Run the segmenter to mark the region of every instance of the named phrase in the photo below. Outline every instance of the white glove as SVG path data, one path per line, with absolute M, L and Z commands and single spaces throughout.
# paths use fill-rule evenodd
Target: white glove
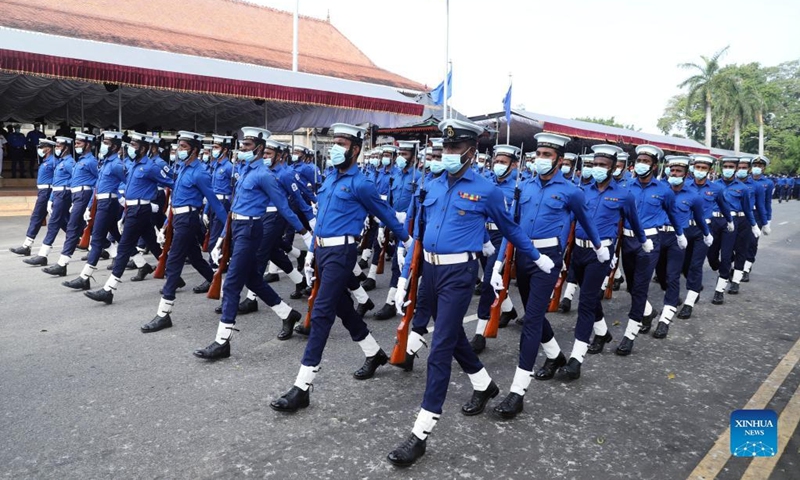
M 302 238 L 307 248 L 307 249 L 311 249 L 311 243 L 313 235 L 311 231 L 306 231 L 306 233 L 302 235 Z
M 394 299 L 395 303 L 395 307 L 400 315 L 404 315 L 404 308 L 410 304 L 410 301 L 405 301 L 406 293 L 407 279 L 401 276 L 398 280 L 398 284 L 396 288 L 396 291 Z
M 761 235 L 761 230 L 757 227 L 759 226 L 755 225 L 751 227 L 751 230 L 755 238 L 758 239 Z
M 365 218 L 364 223 L 364 229 L 367 230 L 369 229 L 370 225 L 370 217 L 369 215 Z
M 410 234 L 408 238 L 408 239 L 402 242 L 406 250 L 410 249 L 414 241 L 413 237 Z
M 385 241 L 385 229 L 381 227 L 379 227 L 378 232 L 378 243 L 382 245 Z
M 405 212 L 396 212 L 396 217 L 399 223 L 404 224 L 407 217 L 407 213 Z
M 654 245 L 651 239 L 647 239 L 642 245 L 642 248 L 645 253 L 649 253 L 653 251 L 654 247 Z
M 677 242 L 678 247 L 682 250 L 686 249 L 688 245 L 688 242 L 685 236 L 686 235 L 681 234 L 676 236 Z
M 732 222 L 727 222 L 727 226 L 726 227 L 728 232 L 733 232 L 735 229 L 734 223 Z
M 53 203 L 52 201 L 48 201 L 47 206 L 47 212 L 48 214 L 52 214 L 53 207 Z
M 397 258 L 398 266 L 401 271 L 404 267 L 406 254 L 407 254 L 407 250 L 402 243 L 397 247 Z
M 158 213 L 159 211 L 159 205 L 155 204 L 157 203 L 150 203 L 151 211 L 153 213 Z
M 618 258 L 616 254 L 612 257 L 610 264 L 610 269 L 615 269 L 618 261 Z
M 599 249 L 594 249 L 597 257 L 598 262 L 603 263 L 609 260 L 610 260 L 611 255 L 609 250 L 608 247 L 601 246 Z
M 713 243 L 714 239 L 713 235 L 709 233 L 708 235 L 704 236 L 703 240 L 706 246 L 710 247 Z
M 68 213 L 70 213 L 71 214 L 73 210 L 74 206 L 74 204 L 71 204 L 70 209 L 69 207 Z
M 492 241 L 488 241 L 484 243 L 482 248 L 482 252 L 485 257 L 488 257 L 492 255 L 496 252 L 496 250 L 494 246 L 491 242 Z
M 118 231 L 121 232 L 123 231 L 124 223 L 124 217 L 117 222 Z
M 208 227 L 209 223 L 209 219 L 208 215 L 204 213 L 202 216 L 202 220 L 204 225 L 207 227 Z
M 553 261 L 547 255 L 541 254 L 539 259 L 534 262 L 539 269 L 545 273 L 549 274 L 555 265 Z
M 305 259 L 304 270 L 304 275 L 306 279 L 308 285 L 313 285 L 315 278 L 315 272 L 313 266 L 313 261 L 314 255 L 312 251 L 308 251 Z
M 215 264 L 219 265 L 219 261 L 221 256 L 221 247 L 224 239 L 222 237 L 218 238 L 214 247 L 210 253 L 212 260 Z
M 158 243 L 162 245 L 164 244 L 166 240 L 165 237 L 164 228 L 163 228 L 156 230 L 156 238 Z
M 315 216 L 318 214 L 318 208 L 316 203 L 312 203 L 311 205 L 312 207 L 312 211 Z
M 311 230 L 314 230 L 316 226 L 316 219 L 315 217 L 308 221 Z
M 495 292 L 499 292 L 505 288 L 502 276 L 499 271 L 493 269 L 490 281 L 490 284 L 495 291 Z M 544 257 L 544 255 L 541 256 Z
M 122 208 L 123 208 L 126 206 L 126 202 L 125 198 L 120 196 L 119 198 L 118 196 L 118 201 Z
M 770 222 L 767 222 L 762 229 L 762 234 L 765 235 L 770 235 L 771 233 L 771 231 Z
M 88 208 L 86 208 L 85 212 L 84 210 L 83 218 L 85 222 L 89 222 L 91 219 L 91 210 Z

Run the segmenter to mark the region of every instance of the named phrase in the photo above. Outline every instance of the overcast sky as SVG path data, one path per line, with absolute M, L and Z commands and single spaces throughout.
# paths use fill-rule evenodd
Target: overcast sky
M 690 73 L 677 67 L 678 63 L 696 61 L 730 44 L 722 63 L 759 62 L 766 66 L 800 58 L 800 0 L 764 0 L 746 2 L 742 0 L 675 0 L 668 2 L 621 0 L 563 0 L 559 2 L 531 0 L 450 0 L 450 57 L 453 63 L 453 107 L 470 116 L 502 110 L 502 99 L 508 87 L 509 73 L 513 75 L 512 105 L 524 105 L 530 111 L 564 117 L 615 117 L 618 122 L 656 133 L 656 124 L 669 98 L 679 92 L 677 85 Z M 332 23 L 379 66 L 432 87 L 440 83 L 445 71 L 445 0 L 300 0 L 300 14 L 325 18 L 329 11 Z M 250 0 L 257 3 L 293 12 L 295 0 Z

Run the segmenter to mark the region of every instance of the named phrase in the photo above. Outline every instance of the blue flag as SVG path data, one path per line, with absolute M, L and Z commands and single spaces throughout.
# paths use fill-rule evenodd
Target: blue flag
M 510 124 L 511 118 L 511 105 L 512 85 L 510 85 L 508 90 L 503 100 L 503 104 L 505 113 L 506 124 Z
M 444 102 L 444 82 L 441 82 L 436 88 L 429 92 L 435 105 L 442 105 Z M 447 77 L 447 99 L 449 100 L 452 94 L 452 69 L 449 70 Z

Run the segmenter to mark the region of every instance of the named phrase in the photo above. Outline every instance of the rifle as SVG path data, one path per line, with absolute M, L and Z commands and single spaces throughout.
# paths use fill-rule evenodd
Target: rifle
M 604 294 L 604 299 L 611 299 L 613 295 L 613 287 L 615 274 L 620 265 L 621 259 L 622 238 L 624 225 L 624 221 L 620 219 L 618 227 L 617 245 L 615 249 L 616 263 L 614 267 L 609 274 L 606 288 Z
M 408 304 L 396 331 L 396 342 L 389 361 L 392 365 L 400 365 L 405 362 L 409 331 L 413 318 L 417 299 L 419 280 L 421 275 L 423 256 L 424 214 L 424 208 L 423 204 L 426 194 L 424 187 L 424 174 L 423 172 L 419 200 L 419 210 L 408 219 L 409 225 L 409 235 L 413 236 L 415 220 L 419 214 L 419 237 L 414 242 L 414 250 L 409 271 L 409 280 L 407 286 L 407 294 Z M 416 190 L 416 165 L 412 177 L 412 192 Z M 414 159 L 418 158 L 415 151 Z M 401 304 L 398 308 L 402 308 Z
M 157 266 L 152 276 L 157 279 L 161 279 L 165 277 L 166 261 L 167 263 L 168 252 L 171 246 L 173 234 L 173 212 L 168 202 L 164 204 L 168 208 L 167 221 L 165 228 L 165 242 L 162 249 L 162 253 L 159 257 Z M 165 197 L 169 198 L 169 193 L 167 193 Z
M 210 237 L 210 229 L 211 225 L 209 224 L 210 225 L 206 226 L 206 231 L 203 244 L 202 247 L 202 251 L 204 252 L 208 252 Z
M 79 241 L 77 248 L 83 250 L 88 249 L 90 242 L 91 234 L 95 218 L 97 206 L 96 192 L 94 196 L 93 195 L 92 205 L 90 209 L 90 218 L 87 224 Z
M 547 312 L 557 312 L 561 296 L 564 282 L 565 282 L 568 275 L 572 252 L 574 248 L 575 230 L 576 225 L 573 221 L 569 233 L 564 255 L 564 262 L 563 267 L 556 282 Z
M 319 271 L 316 265 L 316 259 L 314 259 L 315 264 L 314 268 L 315 274 L 315 279 L 313 283 L 311 292 L 308 299 L 308 307 L 306 316 L 303 325 L 295 327 L 295 332 L 304 335 L 310 335 L 311 319 L 313 308 L 320 286 Z
M 228 212 L 226 223 L 226 229 L 221 248 L 221 255 L 218 267 L 213 277 L 211 285 L 207 294 L 207 298 L 216 300 L 220 298 L 222 282 L 222 276 L 227 269 L 227 265 L 229 261 L 231 253 L 232 227 L 232 210 Z

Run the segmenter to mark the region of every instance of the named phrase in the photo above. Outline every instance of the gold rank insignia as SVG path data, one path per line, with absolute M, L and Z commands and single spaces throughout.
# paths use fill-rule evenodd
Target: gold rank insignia
M 445 131 L 446 134 L 448 138 L 454 138 L 455 136 L 455 132 L 452 126 L 448 126 Z

